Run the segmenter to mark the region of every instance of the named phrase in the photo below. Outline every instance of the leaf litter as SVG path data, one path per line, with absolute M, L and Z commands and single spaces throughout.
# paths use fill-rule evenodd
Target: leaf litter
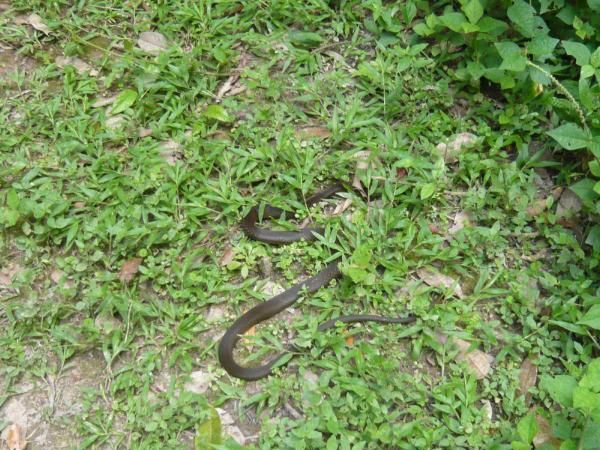
M 150 31 L 142 32 L 139 37 L 137 43 L 138 47 L 148 53 L 153 55 L 157 55 L 168 48 L 168 42 L 165 36 L 158 32 Z

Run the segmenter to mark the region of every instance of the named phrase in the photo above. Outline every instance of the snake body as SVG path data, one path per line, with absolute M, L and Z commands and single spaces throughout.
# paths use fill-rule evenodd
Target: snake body
M 322 270 L 315 275 L 294 285 L 283 292 L 252 308 L 237 319 L 227 330 L 219 343 L 218 354 L 219 360 L 223 368 L 232 376 L 246 380 L 255 380 L 268 376 L 273 367 L 284 354 L 279 354 L 263 365 L 256 367 L 243 367 L 234 360 L 233 353 L 235 346 L 242 335 L 254 326 L 274 316 L 294 304 L 298 299 L 301 292 L 313 293 L 333 279 L 343 276 L 339 267 L 339 259 L 330 263 Z M 259 208 L 254 206 L 242 221 L 241 226 L 246 235 L 256 240 L 272 244 L 284 244 L 304 240 L 315 240 L 315 234 L 323 234 L 323 228 L 304 228 L 297 231 L 277 231 L 259 228 L 257 224 L 259 217 Z M 334 326 L 338 322 L 350 323 L 367 321 L 385 323 L 399 323 L 404 324 L 413 322 L 415 318 L 411 316 L 401 318 L 372 315 L 345 315 L 325 322 L 319 325 L 318 331 L 322 332 Z M 352 188 L 343 183 L 336 183 L 306 199 L 306 206 L 311 206 L 338 193 Z M 267 204 L 263 212 L 263 219 L 278 218 L 285 214 L 285 210 Z

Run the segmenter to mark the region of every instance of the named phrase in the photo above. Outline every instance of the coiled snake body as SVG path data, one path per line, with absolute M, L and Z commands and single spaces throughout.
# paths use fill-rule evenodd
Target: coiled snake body
M 274 316 L 295 303 L 298 299 L 301 292 L 313 293 L 333 279 L 342 276 L 339 266 L 339 259 L 327 265 L 322 271 L 249 310 L 237 319 L 227 330 L 220 342 L 218 350 L 219 361 L 224 369 L 232 376 L 247 380 L 254 380 L 262 378 L 268 375 L 272 368 L 284 354 L 279 354 L 262 366 L 254 367 L 242 367 L 234 360 L 233 353 L 235 346 L 242 335 L 254 326 Z M 276 231 L 259 228 L 257 224 L 259 217 L 258 207 L 253 207 L 245 218 L 241 221 L 241 226 L 247 236 L 260 241 L 272 244 L 284 244 L 303 240 L 315 240 L 315 234 L 323 234 L 323 228 L 304 228 L 297 231 Z M 325 322 L 319 325 L 318 331 L 322 332 L 332 327 L 338 322 L 352 323 L 361 322 L 400 323 L 404 324 L 413 322 L 415 318 L 411 316 L 400 318 L 371 315 L 345 315 Z M 336 183 L 309 197 L 306 201 L 306 206 L 311 206 L 326 198 L 330 197 L 339 192 L 348 191 L 348 186 L 342 183 Z M 263 219 L 277 218 L 283 215 L 285 210 L 269 205 L 264 208 Z

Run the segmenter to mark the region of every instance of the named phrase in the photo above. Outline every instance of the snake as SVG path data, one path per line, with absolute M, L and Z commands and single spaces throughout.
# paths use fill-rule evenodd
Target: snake
M 244 367 L 235 361 L 233 354 L 236 345 L 243 334 L 258 324 L 276 315 L 294 304 L 302 293 L 311 294 L 335 279 L 342 277 L 339 258 L 328 264 L 321 271 L 305 280 L 295 284 L 281 293 L 255 306 L 236 319 L 223 335 L 218 348 L 218 358 L 221 365 L 229 375 L 248 381 L 257 380 L 269 375 L 276 364 L 284 357 L 286 353 L 280 353 L 261 366 L 253 367 Z M 254 205 L 240 223 L 241 229 L 249 238 L 270 244 L 279 245 L 305 240 L 314 241 L 318 235 L 323 235 L 325 229 L 309 227 L 299 229 L 295 231 L 277 231 L 259 227 L 260 209 Z M 412 323 L 416 320 L 414 316 L 400 317 L 393 317 L 365 314 L 353 314 L 340 316 L 322 323 L 316 328 L 320 334 L 333 327 L 338 323 L 372 322 L 402 324 Z M 305 201 L 306 206 L 310 207 L 338 193 L 351 190 L 357 192 L 354 187 L 343 182 L 336 182 L 309 197 Z M 290 211 L 267 204 L 262 213 L 262 219 L 280 218 Z M 288 350 L 297 348 L 292 345 Z

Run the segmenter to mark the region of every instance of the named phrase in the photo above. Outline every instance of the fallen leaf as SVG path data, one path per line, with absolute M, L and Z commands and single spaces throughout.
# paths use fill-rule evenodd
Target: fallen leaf
M 37 14 L 33 13 L 28 16 L 26 20 L 33 28 L 44 33 L 44 34 L 49 35 L 51 32 L 50 28 L 44 23 L 42 18 Z
M 179 161 L 183 158 L 183 154 L 181 150 L 181 144 L 178 143 L 172 140 L 163 141 L 160 145 L 160 154 L 169 165 L 174 166 Z
M 477 142 L 478 138 L 476 135 L 468 132 L 460 133 L 450 139 L 448 143 L 441 143 L 436 146 L 436 148 L 446 163 L 453 163 L 458 161 L 458 155 L 467 148 Z
M 96 100 L 91 106 L 92 108 L 96 108 L 103 107 L 109 105 L 111 105 L 116 99 L 118 95 L 114 95 L 110 97 L 101 97 Z
M 219 101 L 226 96 L 230 96 L 238 94 L 244 91 L 246 87 L 238 84 L 242 70 L 247 66 L 250 59 L 249 55 L 242 49 L 238 63 L 237 67 L 231 71 L 232 72 L 228 78 L 221 86 L 218 90 L 216 96 L 216 100 Z
M 354 343 L 354 337 L 351 335 L 350 335 L 345 338 L 345 342 L 347 346 L 352 346 Z
M 102 330 L 105 335 L 109 335 L 116 330 L 121 329 L 122 323 L 119 319 L 106 312 L 98 314 L 94 320 L 95 326 L 100 330 Z
M 149 31 L 151 32 L 142 32 L 138 39 L 137 44 L 140 48 L 148 53 L 156 55 L 168 47 L 168 43 L 166 37 L 160 33 L 156 32 Z
M 332 214 L 335 216 L 336 215 L 340 215 L 350 207 L 352 203 L 352 199 L 350 198 L 345 198 L 337 204 Z
M 556 215 L 557 219 L 567 218 L 571 218 L 581 211 L 582 207 L 582 203 L 580 199 L 574 192 L 569 189 L 564 189 L 561 194 L 557 205 L 556 211 Z
M 535 217 L 543 213 L 547 206 L 547 202 L 546 199 L 542 198 L 541 199 L 537 199 L 532 202 L 526 209 L 526 214 L 530 217 Z
M 493 412 L 493 408 L 491 402 L 488 400 L 483 400 L 481 401 L 482 407 L 482 411 L 484 412 L 484 416 L 487 420 L 491 422 L 493 418 L 494 413 Z
M 529 389 L 535 386 L 537 381 L 537 366 L 533 364 L 532 360 L 530 358 L 526 358 L 523 362 L 520 369 L 519 376 L 519 390 L 521 394 L 525 396 L 525 400 L 528 405 L 531 399 L 531 394 L 529 393 Z
M 117 116 L 110 117 L 106 120 L 105 125 L 107 129 L 114 131 L 120 129 L 125 122 L 125 118 L 121 115 L 117 115 Z
M 453 224 L 448 230 L 448 234 L 451 236 L 455 234 L 462 229 L 471 225 L 471 220 L 469 214 L 463 211 L 458 211 L 453 220 Z
M 12 280 L 14 277 L 16 275 L 24 269 L 18 264 L 9 264 L 8 266 L 0 269 L 0 287 L 6 287 L 12 284 Z
M 10 285 L 12 281 L 11 280 L 11 279 L 7 274 L 0 272 L 0 287 L 6 287 Z
M 219 261 L 219 266 L 224 267 L 231 263 L 234 257 L 234 252 L 232 247 L 231 246 L 227 246 L 222 255 Z
M 402 167 L 400 167 L 396 169 L 396 177 L 399 181 L 400 180 L 406 177 L 407 173 L 407 169 Z
M 327 128 L 323 127 L 312 126 L 308 127 L 301 128 L 296 130 L 295 134 L 297 139 L 323 138 L 327 138 L 331 137 L 331 132 Z
M 371 153 L 372 152 L 368 150 L 364 150 L 355 153 L 354 156 L 355 157 L 357 161 L 356 168 L 358 170 L 364 170 L 368 169 L 370 164 L 369 159 Z
M 260 290 L 261 292 L 270 297 L 273 297 L 279 294 L 285 290 L 281 285 L 277 283 L 270 280 L 267 280 Z
M 89 73 L 89 75 L 95 77 L 100 73 L 95 69 L 87 63 L 81 59 L 76 57 L 71 57 L 59 56 L 55 59 L 55 63 L 62 68 L 69 65 L 73 66 L 79 74 Z
M 441 234 L 440 228 L 439 225 L 431 223 L 427 225 L 431 233 L 437 234 Z
M 190 374 L 190 380 L 183 385 L 185 390 L 193 393 L 202 394 L 206 392 L 209 388 L 214 378 L 214 374 L 202 371 L 195 371 Z
M 152 135 L 152 129 L 146 128 L 141 128 L 138 133 L 139 138 L 144 138 Z
M 60 270 L 56 269 L 50 274 L 50 278 L 54 283 L 58 284 L 61 280 L 63 278 L 64 274 L 65 273 Z
M 215 408 L 220 418 L 221 424 L 223 428 L 223 434 L 227 436 L 231 436 L 238 444 L 242 446 L 246 444 L 246 438 L 242 431 L 238 427 L 234 425 L 235 421 L 231 415 L 226 411 L 220 408 Z
M 446 290 L 452 288 L 454 295 L 459 298 L 463 298 L 464 296 L 463 292 L 461 287 L 456 280 L 449 276 L 445 275 L 433 270 L 425 268 L 417 269 L 417 274 L 421 280 L 430 286 Z
M 561 441 L 553 436 L 551 426 L 547 420 L 542 416 L 536 413 L 535 418 L 538 428 L 538 430 L 533 440 L 533 444 L 535 448 L 539 448 L 543 446 L 546 448 L 551 447 L 549 448 L 559 449 L 561 446 Z
M 27 446 L 27 442 L 24 435 L 22 428 L 17 424 L 12 424 L 6 428 L 3 433 L 6 445 L 5 450 L 24 450 Z
M 129 283 L 133 278 L 138 271 L 140 265 L 142 261 L 142 258 L 136 257 L 124 262 L 119 275 L 119 279 L 124 283 Z
M 225 313 L 225 310 L 223 306 L 219 305 L 211 305 L 206 315 L 206 320 L 208 323 L 212 322 L 216 322 L 220 320 L 224 317 Z
M 230 141 L 230 138 L 228 133 L 222 130 L 214 130 L 207 135 L 208 138 L 216 140 L 226 141 Z
M 489 373 L 491 369 L 491 362 L 493 361 L 493 357 L 480 350 L 476 349 L 469 351 L 471 344 L 468 342 L 458 338 L 452 338 L 452 342 L 459 349 L 459 353 L 457 356 L 457 361 L 462 362 L 464 361 L 472 370 L 477 379 L 480 380 L 486 377 Z

